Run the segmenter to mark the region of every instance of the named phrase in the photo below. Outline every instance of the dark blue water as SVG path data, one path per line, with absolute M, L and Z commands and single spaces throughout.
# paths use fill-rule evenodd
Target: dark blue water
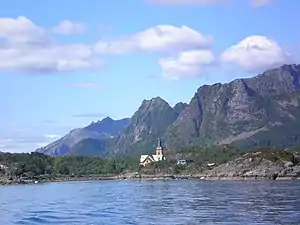
M 239 224 L 243 225 L 254 224 L 283 224 L 287 225 L 300 224 L 300 182 L 294 181 L 204 181 L 193 181 L 184 180 L 180 181 L 116 181 L 80 182 L 42 184 L 34 185 L 4 186 L 0 187 L 0 225 L 21 224 L 27 224 L 31 225 L 40 224 L 64 224 L 68 225 L 115 224 L 119 225 L 126 224 L 190 224 L 225 224 L 232 225 Z

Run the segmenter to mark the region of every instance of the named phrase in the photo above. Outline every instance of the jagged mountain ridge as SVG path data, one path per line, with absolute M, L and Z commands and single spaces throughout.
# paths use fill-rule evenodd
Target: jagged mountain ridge
M 130 119 L 126 118 L 119 120 L 114 120 L 109 117 L 107 117 L 100 121 L 93 122 L 89 125 L 83 128 L 79 128 L 73 130 L 63 137 L 48 145 L 42 148 L 37 149 L 36 151 L 49 155 L 55 156 L 68 155 L 97 155 L 101 155 L 106 153 L 106 145 L 110 143 L 109 139 L 113 138 L 117 136 L 129 125 Z M 98 153 L 94 150 L 90 150 L 91 143 L 97 147 Z M 85 144 L 89 146 L 88 150 L 85 148 Z M 89 153 L 93 151 L 93 154 Z
M 160 97 L 156 97 L 149 100 L 144 100 L 139 108 L 132 117 L 130 125 L 126 129 L 118 138 L 115 143 L 111 150 L 113 154 L 130 154 L 146 152 L 151 152 L 155 146 L 155 141 L 158 137 L 163 136 L 166 130 L 176 119 L 181 112 L 187 105 L 183 103 L 179 103 L 173 108 L 164 100 Z
M 189 104 L 173 124 L 167 129 L 166 138 L 170 146 L 192 144 L 201 145 L 224 144 L 230 144 L 243 146 L 245 141 L 252 137 L 262 133 L 266 134 L 279 126 L 291 124 L 300 119 L 300 101 L 299 88 L 300 66 L 292 65 L 285 65 L 275 69 L 269 70 L 253 78 L 241 79 L 237 79 L 229 83 L 222 84 L 206 85 L 199 88 Z M 270 146 L 274 140 L 268 140 Z M 268 137 L 272 139 L 272 134 Z
M 180 112 L 176 114 L 176 105 L 173 109 L 165 101 L 159 98 L 155 98 L 149 101 L 144 101 L 133 117 L 130 125 L 120 137 L 113 148 L 113 154 L 125 154 L 129 153 L 146 152 L 153 150 L 155 143 L 155 136 L 162 136 L 167 147 L 175 149 L 186 146 L 232 145 L 244 148 L 247 147 L 267 147 L 271 146 L 284 147 L 288 147 L 296 144 L 300 144 L 300 131 L 296 130 L 300 116 L 300 100 L 299 89 L 300 65 L 283 65 L 281 67 L 269 70 L 253 78 L 241 79 L 237 79 L 225 84 L 218 83 L 213 85 L 204 85 L 199 88 L 192 99 L 189 104 L 184 104 Z M 150 120 L 143 120 L 144 116 L 154 113 L 157 117 Z M 150 132 L 159 124 L 165 129 L 154 133 Z M 166 106 L 165 111 L 170 110 L 169 112 L 164 114 L 157 111 L 162 105 Z M 156 101 L 158 101 L 153 108 L 147 106 Z M 283 135 L 282 128 L 284 128 L 287 133 Z M 159 104 L 158 102 L 165 102 L 165 104 Z M 166 121 L 162 125 L 161 121 Z
M 162 137 L 165 145 L 172 149 L 189 146 L 230 145 L 242 147 L 267 147 L 271 146 L 282 147 L 287 147 L 300 143 L 300 132 L 297 128 L 300 124 L 300 100 L 299 65 L 285 65 L 266 71 L 253 78 L 237 79 L 231 82 L 222 84 L 206 85 L 200 86 L 189 103 L 178 103 L 172 108 L 166 101 L 159 97 L 148 100 L 144 100 L 139 108 L 131 118 L 129 124 L 120 134 L 111 139 L 108 145 L 102 147 L 95 147 L 93 151 L 105 152 L 112 155 L 133 154 L 147 153 L 152 151 L 155 146 L 155 141 L 158 136 Z M 87 146 L 103 146 L 98 143 L 91 144 L 90 138 L 85 141 Z M 78 154 L 84 154 L 84 150 L 79 149 Z M 86 145 L 81 144 L 81 149 Z

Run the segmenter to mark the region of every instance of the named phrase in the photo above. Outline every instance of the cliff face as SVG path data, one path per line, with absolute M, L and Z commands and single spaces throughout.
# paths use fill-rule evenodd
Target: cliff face
M 252 138 L 259 134 L 264 133 L 265 136 L 268 133 L 277 132 L 275 128 L 282 126 L 286 126 L 295 123 L 300 114 L 300 110 L 299 106 L 300 100 L 299 90 L 300 86 L 299 80 L 300 74 L 300 66 L 288 65 L 268 71 L 253 78 L 243 79 L 238 79 L 226 84 L 204 85 L 198 89 L 188 106 L 184 109 L 175 122 L 168 127 L 166 135 L 169 145 L 173 146 L 177 145 L 196 144 L 206 145 L 219 144 L 227 144 L 246 145 L 247 140 Z M 269 139 L 265 140 L 272 145 L 271 134 Z M 296 132 L 297 134 L 296 143 L 298 140 L 298 136 L 300 132 Z M 254 142 L 252 145 L 259 144 Z M 248 141 L 253 142 L 253 140 Z
M 157 97 L 150 100 L 144 100 L 139 108 L 133 116 L 132 116 L 130 124 L 124 132 L 120 135 L 112 149 L 112 154 L 135 154 L 143 152 L 145 153 L 153 151 L 155 147 L 157 137 L 159 137 L 163 135 L 167 128 L 171 124 L 175 121 L 179 114 L 185 106 L 184 104 L 177 105 L 176 109 L 172 108 L 167 102 L 159 97 Z

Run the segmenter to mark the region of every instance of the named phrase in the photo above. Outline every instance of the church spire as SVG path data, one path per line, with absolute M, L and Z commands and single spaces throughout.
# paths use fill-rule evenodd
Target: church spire
M 157 141 L 156 154 L 157 155 L 162 155 L 163 154 L 163 150 L 161 145 L 161 141 L 159 137 L 158 137 Z
M 157 148 L 161 148 L 161 141 L 159 137 L 158 136 L 157 147 Z

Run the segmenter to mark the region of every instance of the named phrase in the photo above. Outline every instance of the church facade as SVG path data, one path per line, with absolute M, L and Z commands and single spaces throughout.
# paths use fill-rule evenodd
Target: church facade
M 158 137 L 158 142 L 157 146 L 155 150 L 155 154 L 153 155 L 141 155 L 140 160 L 140 165 L 143 166 L 144 166 L 150 163 L 161 161 L 166 159 L 164 155 L 163 148 L 162 148 L 160 139 Z

